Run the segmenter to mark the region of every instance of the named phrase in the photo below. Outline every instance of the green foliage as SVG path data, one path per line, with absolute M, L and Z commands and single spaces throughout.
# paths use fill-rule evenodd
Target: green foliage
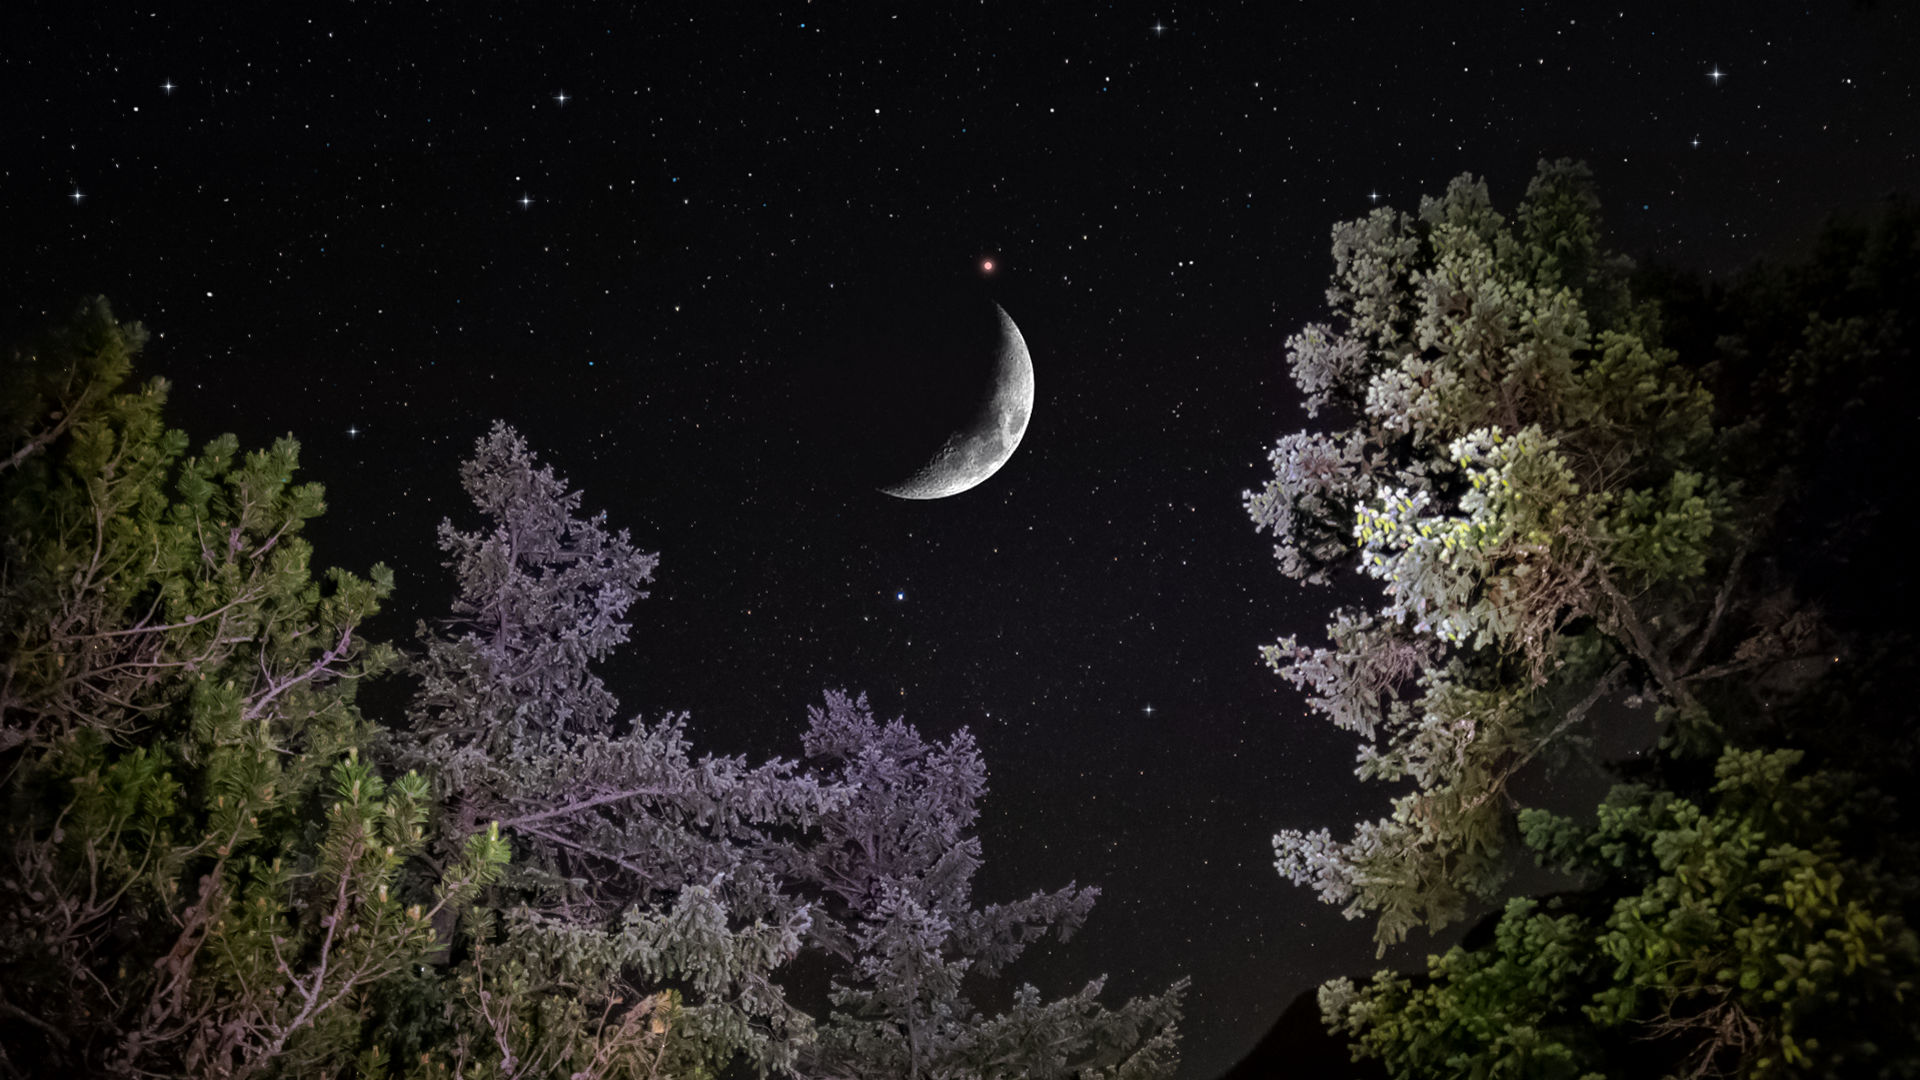
M 1514 832 L 1512 778 L 1527 765 L 1555 755 L 1601 701 L 1652 702 L 1670 722 L 1669 747 L 1711 756 L 1720 732 L 1704 699 L 1824 649 L 1822 624 L 1789 595 L 1763 604 L 1752 556 L 1780 494 L 1749 492 L 1750 478 L 1724 465 L 1730 432 L 1715 425 L 1713 395 L 1660 339 L 1658 309 L 1630 294 L 1626 261 L 1601 250 L 1598 202 L 1584 166 L 1543 162 L 1511 223 L 1493 210 L 1484 184 L 1464 175 L 1410 216 L 1387 208 L 1334 228 L 1332 304 L 1341 326 L 1311 325 L 1289 342 L 1290 363 L 1311 415 L 1331 408 L 1339 426 L 1282 438 L 1271 457 L 1273 477 L 1244 501 L 1258 528 L 1272 532 L 1283 573 L 1319 585 L 1344 561 L 1380 585 L 1377 605 L 1333 614 L 1329 648 L 1307 648 L 1292 636 L 1262 650 L 1269 666 L 1308 694 L 1307 706 L 1360 737 L 1359 776 L 1413 782 L 1387 815 L 1336 841 L 1330 830 L 1284 830 L 1274 838 L 1278 870 L 1356 917 L 1373 914 L 1382 951 L 1419 925 L 1438 930 L 1499 893 Z
M 374 1000 L 383 1011 L 407 999 L 432 1001 L 442 1012 L 438 1022 L 410 1032 L 403 1031 L 393 1015 L 380 1015 L 376 1045 L 408 1047 L 409 1068 L 401 1073 L 389 1050 L 365 1066 L 365 1075 L 421 1077 L 570 1077 L 711 1079 L 725 1060 L 712 1054 L 712 1038 L 688 1038 L 681 993 L 670 989 L 636 997 L 622 976 L 623 962 L 634 960 L 634 949 L 606 955 L 604 939 L 571 933 L 577 929 L 518 915 L 520 921 L 503 935 L 476 933 L 468 960 L 447 970 L 428 969 L 389 988 Z
M 1381 971 L 1365 988 L 1340 979 L 1322 988 L 1321 1001 L 1329 1028 L 1353 1037 L 1357 1051 L 1382 1059 L 1395 1076 L 1635 1077 L 1656 1075 L 1901 1076 L 1920 1072 L 1920 1021 L 1912 1003 L 1920 968 L 1920 939 L 1904 914 L 1920 896 L 1913 870 L 1884 838 L 1899 827 L 1885 799 L 1845 773 L 1796 773 L 1798 751 L 1727 751 L 1720 757 L 1708 799 L 1698 802 L 1639 785 L 1617 787 L 1589 825 L 1541 811 L 1522 813 L 1524 837 L 1544 864 L 1586 876 L 1594 889 L 1544 902 L 1514 898 L 1499 918 L 1491 945 L 1432 957 L 1424 981 Z
M 1920 847 L 1912 842 L 1911 584 L 1900 532 L 1875 524 L 1904 495 L 1878 464 L 1899 458 L 1912 397 L 1913 287 L 1920 282 L 1920 212 L 1896 203 L 1873 229 L 1829 229 L 1808 264 L 1759 268 L 1724 290 L 1656 276 L 1659 315 L 1619 286 L 1579 293 L 1597 331 L 1529 386 L 1470 387 L 1427 354 L 1405 351 L 1401 377 L 1367 373 L 1368 350 L 1303 336 L 1295 359 L 1325 403 L 1369 410 L 1353 431 L 1293 440 L 1292 447 L 1344 447 L 1316 472 L 1282 469 L 1307 458 L 1276 454 L 1276 482 L 1248 503 L 1263 524 L 1309 543 L 1283 547 L 1282 569 L 1311 581 L 1310 558 L 1358 556 L 1390 601 L 1377 612 L 1337 615 L 1328 651 L 1284 641 L 1266 652 L 1271 665 L 1315 693 L 1311 706 L 1364 738 L 1362 776 L 1414 782 L 1388 821 L 1361 825 L 1347 845 L 1323 831 L 1278 838 L 1282 869 L 1358 915 L 1377 911 L 1383 943 L 1421 920 L 1440 924 L 1499 894 L 1498 844 L 1517 834 L 1544 865 L 1581 879 L 1578 891 L 1518 900 L 1415 978 L 1383 970 L 1363 987 L 1338 978 L 1320 991 L 1327 1025 L 1400 1077 L 1920 1076 L 1920 1027 L 1912 1001 L 1919 969 Z M 1572 733 L 1590 706 L 1655 704 L 1664 738 L 1587 821 L 1511 805 L 1505 779 Z M 1494 256 L 1455 264 L 1455 282 L 1495 267 L 1470 302 L 1442 306 L 1420 347 L 1494 341 L 1478 315 L 1525 293 L 1499 276 L 1502 257 L 1539 243 L 1507 243 L 1481 200 L 1457 187 L 1426 225 L 1489 238 Z M 1349 322 L 1375 336 L 1416 315 L 1390 283 L 1341 295 L 1372 298 Z M 1335 505 L 1338 492 L 1357 522 L 1349 546 L 1325 547 L 1313 522 Z M 1581 226 L 1547 258 L 1523 257 L 1511 267 L 1574 266 L 1595 233 Z M 1455 414 L 1494 421 L 1446 444 L 1450 461 L 1421 460 Z M 1399 245 L 1397 282 L 1423 287 L 1419 243 Z M 1521 334 L 1480 356 L 1553 356 Z M 1702 378 L 1698 386 L 1654 334 L 1664 323 Z M 1592 203 L 1555 197 L 1553 219 L 1564 229 Z M 1528 394 L 1569 378 L 1580 393 L 1528 403 Z M 1346 232 L 1378 248 L 1394 222 Z M 1336 242 L 1336 279 L 1359 263 Z M 1386 391 L 1357 397 L 1356 377 Z
M 818 766 L 693 755 L 684 715 L 626 722 L 590 666 L 627 639 L 624 617 L 658 560 L 576 511 L 581 500 L 503 424 L 482 440 L 461 476 L 487 522 L 478 531 L 440 530 L 459 587 L 452 618 L 409 659 L 359 633 L 393 587 L 391 572 L 313 574 L 302 527 L 325 509 L 319 486 L 295 483 L 297 443 L 244 454 L 230 435 L 189 456 L 185 436 L 162 425 L 165 383 L 121 393 L 143 335 L 98 303 L 5 373 L 7 459 L 0 463 L 0 794 L 8 804 L 0 894 L 0 1075 L 303 1076 L 708 1080 L 738 1066 L 793 1073 L 816 1042 L 815 1020 L 789 1002 L 778 977 L 803 949 L 826 953 L 846 994 L 891 1002 L 939 1036 L 928 1057 L 979 1075 L 1162 1079 L 1175 1067 L 1179 988 L 1108 1010 L 1096 984 L 1053 1003 L 1024 987 L 1004 1014 L 980 1016 L 958 994 L 961 974 L 993 974 L 1051 926 L 1065 936 L 1083 919 L 1097 890 L 1074 887 L 976 911 L 966 899 L 979 841 L 966 835 L 986 773 L 964 732 L 932 753 L 898 721 L 879 740 L 869 715 L 817 714 L 805 744 Z M 929 947 L 954 984 L 902 996 L 884 980 L 912 965 L 891 914 L 862 906 L 884 894 L 948 926 Z M 844 1000 L 862 1013 L 836 1051 L 844 1075 L 892 1076 L 895 1018 Z M 383 731 L 362 718 L 353 696 L 359 682 L 402 666 L 421 681 L 403 731 Z
M 53 329 L 40 342 L 10 351 L 5 395 L 0 395 L 0 443 L 6 447 L 7 455 L 0 472 L 21 468 L 30 459 L 41 454 L 72 427 L 75 419 L 95 415 L 105 400 L 131 376 L 133 359 L 148 337 L 141 324 L 115 321 L 104 298 L 93 298 L 67 325 Z M 152 389 L 164 394 L 163 382 Z
M 298 447 L 290 438 L 243 456 L 228 436 L 185 458 L 185 435 L 162 427 L 163 381 L 119 393 L 144 334 L 96 302 L 10 376 L 4 399 L 24 406 L 0 480 L 7 529 L 0 606 L 7 679 L 0 693 L 0 741 L 10 819 L 0 868 L 0 962 L 17 976 L 0 985 L 0 1064 L 13 1071 L 60 1067 L 167 1075 L 309 1073 L 345 1059 L 357 1038 L 356 1004 L 367 987 L 427 953 L 435 909 L 456 907 L 496 874 L 506 855 L 497 835 L 473 837 L 441 879 L 431 906 L 406 905 L 396 893 L 401 864 L 424 844 L 424 780 L 414 775 L 386 784 L 358 757 L 368 729 L 353 706 L 353 685 L 392 663 L 393 650 L 364 643 L 355 630 L 393 587 L 384 566 L 365 579 L 334 569 L 325 588 L 311 578 L 302 526 L 324 508 L 318 485 L 293 485 Z

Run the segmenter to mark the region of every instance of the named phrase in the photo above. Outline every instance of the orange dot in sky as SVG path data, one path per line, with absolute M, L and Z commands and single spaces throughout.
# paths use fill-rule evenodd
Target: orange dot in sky
M 987 259 L 982 261 L 982 269 L 986 272 L 992 272 L 995 266 L 994 261 L 990 259 Z

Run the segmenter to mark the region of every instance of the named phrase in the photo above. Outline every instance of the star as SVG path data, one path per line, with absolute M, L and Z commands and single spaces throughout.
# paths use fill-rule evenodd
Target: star
M 898 590 L 896 593 L 896 601 L 904 601 L 905 597 L 904 590 Z
M 169 77 L 161 84 L 161 88 L 165 94 L 170 96 L 176 86 Z
M 358 437 L 362 430 L 355 425 L 351 425 L 346 429 L 346 433 L 350 439 Z
M 1153 32 L 1158 36 L 1163 35 L 1166 29 L 1165 25 L 1157 19 L 1152 28 Z
M 529 208 L 533 201 L 529 195 L 523 194 L 518 201 L 520 206 L 524 209 Z
M 1143 712 L 1148 718 L 1151 718 L 1155 711 L 1154 707 L 1149 703 L 1144 707 Z
M 76 187 L 70 194 L 70 198 L 76 206 L 85 198 L 84 193 Z
M 992 273 L 995 268 L 995 262 L 991 259 L 986 259 L 982 261 L 982 270 L 986 273 Z
M 554 99 L 559 106 L 564 107 L 571 98 L 563 89 L 554 95 Z
M 1717 86 L 1724 77 L 1724 73 L 1719 70 L 1716 63 L 1713 69 L 1709 74 L 1709 77 L 1713 82 Z
M 1369 197 L 1371 201 L 1377 203 L 1379 198 L 1377 191 L 1370 193 Z

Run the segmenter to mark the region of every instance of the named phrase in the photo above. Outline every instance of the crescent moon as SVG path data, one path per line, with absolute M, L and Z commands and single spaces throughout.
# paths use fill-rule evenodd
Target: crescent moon
M 993 376 L 993 392 L 968 424 L 953 432 L 919 469 L 902 481 L 879 490 L 898 498 L 927 500 L 947 497 L 972 489 L 1003 467 L 1021 443 L 1033 410 L 1034 376 L 1030 354 L 1021 332 L 1002 308 L 994 307 L 1001 325 Z

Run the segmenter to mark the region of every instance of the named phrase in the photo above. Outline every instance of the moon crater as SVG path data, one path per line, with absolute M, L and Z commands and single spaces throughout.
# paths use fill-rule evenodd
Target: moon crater
M 1030 354 L 1020 331 L 1003 309 L 993 306 L 999 328 L 986 392 L 964 424 L 951 431 L 924 462 L 902 481 L 880 487 L 884 493 L 905 499 L 934 499 L 948 497 L 973 488 L 999 471 L 1016 451 L 1026 431 L 1033 409 L 1034 379 Z

